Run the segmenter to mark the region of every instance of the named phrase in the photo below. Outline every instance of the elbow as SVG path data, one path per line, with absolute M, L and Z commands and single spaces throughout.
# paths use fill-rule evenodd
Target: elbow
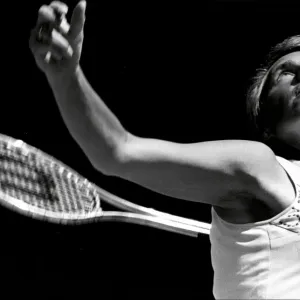
M 106 176 L 118 176 L 119 172 L 118 162 L 114 159 L 112 159 L 110 160 L 105 162 L 105 165 L 104 163 L 94 162 L 90 161 L 93 168 L 99 172 Z
M 123 172 L 124 174 L 124 169 L 128 160 L 128 154 L 126 149 L 127 149 L 129 144 L 133 137 L 134 136 L 128 133 L 127 133 L 125 138 L 123 142 L 118 144 L 119 145 L 112 148 L 114 149 L 110 149 L 109 154 L 103 159 L 100 157 L 98 155 L 96 159 L 90 159 L 90 161 L 93 167 L 98 171 L 102 173 L 107 176 L 123 177 L 122 176 Z
M 109 157 L 110 158 L 107 157 L 104 159 L 99 158 L 95 160 L 90 159 L 90 162 L 93 168 L 102 173 L 103 175 L 108 176 L 121 177 L 123 167 L 124 163 L 122 158 L 123 156 L 119 154 L 119 150 Z

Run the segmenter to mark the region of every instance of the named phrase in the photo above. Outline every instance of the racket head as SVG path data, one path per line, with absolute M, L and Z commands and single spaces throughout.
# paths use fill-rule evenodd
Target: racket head
M 102 211 L 100 204 L 100 196 L 95 185 L 72 169 L 53 157 L 36 148 L 21 141 L 1 134 L 0 137 L 0 204 L 11 210 L 32 218 L 54 223 L 75 225 L 76 224 L 95 222 L 95 218 L 101 217 Z

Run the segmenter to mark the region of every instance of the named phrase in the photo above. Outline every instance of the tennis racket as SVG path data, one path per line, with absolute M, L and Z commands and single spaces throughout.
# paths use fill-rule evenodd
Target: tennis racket
M 24 142 L 5 135 L 0 134 L 0 204 L 16 212 L 32 218 L 54 223 L 76 225 L 95 222 L 108 221 L 125 222 L 147 226 L 190 236 L 197 237 L 199 233 L 208 234 L 212 225 L 198 221 L 176 216 L 131 203 L 102 189 L 53 157 Z M 102 211 L 101 202 L 105 202 L 123 211 Z

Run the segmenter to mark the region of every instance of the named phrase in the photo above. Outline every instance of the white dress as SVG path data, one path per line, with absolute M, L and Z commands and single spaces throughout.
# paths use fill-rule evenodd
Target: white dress
M 254 223 L 242 224 L 233 224 L 225 221 L 218 216 L 213 207 L 212 209 L 212 225 L 210 234 L 212 267 L 214 271 L 213 290 L 214 297 L 217 299 L 300 299 L 300 161 L 289 161 L 281 157 L 276 156 L 277 160 L 285 169 L 295 189 L 296 196 L 292 204 L 282 212 L 270 219 Z

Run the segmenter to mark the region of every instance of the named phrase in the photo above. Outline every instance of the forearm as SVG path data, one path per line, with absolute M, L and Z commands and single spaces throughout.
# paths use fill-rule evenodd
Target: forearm
M 115 155 L 121 144 L 126 141 L 127 133 L 117 118 L 109 109 L 93 89 L 85 77 L 81 69 L 75 75 L 62 78 L 58 77 L 54 79 L 47 79 L 53 92 L 63 119 L 70 133 L 84 152 L 92 164 L 100 170 L 106 173 L 115 161 Z

